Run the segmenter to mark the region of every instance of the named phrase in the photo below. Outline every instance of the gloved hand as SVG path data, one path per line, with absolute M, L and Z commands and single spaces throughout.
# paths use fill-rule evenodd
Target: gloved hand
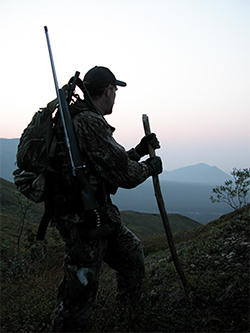
M 142 157 L 148 154 L 149 154 L 148 148 L 148 144 L 150 144 L 151 145 L 153 149 L 159 149 L 160 147 L 160 145 L 155 133 L 152 133 L 148 135 L 143 137 L 140 142 L 135 148 L 136 152 Z
M 150 158 L 145 161 L 149 169 L 149 176 L 156 175 L 160 174 L 163 171 L 161 158 L 159 156 L 155 156 Z

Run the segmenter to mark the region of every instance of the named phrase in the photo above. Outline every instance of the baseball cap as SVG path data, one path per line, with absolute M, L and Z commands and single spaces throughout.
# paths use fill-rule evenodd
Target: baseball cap
M 106 87 L 109 85 L 116 85 L 125 87 L 126 83 L 122 81 L 116 79 L 114 75 L 108 68 L 100 66 L 95 66 L 95 67 L 89 70 L 85 75 L 83 81 L 88 83 L 87 87 L 89 91 L 90 90 Z

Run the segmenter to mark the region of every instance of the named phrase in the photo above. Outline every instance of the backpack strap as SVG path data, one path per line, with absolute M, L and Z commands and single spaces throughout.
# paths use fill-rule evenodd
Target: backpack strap
M 51 193 L 45 184 L 45 196 L 46 198 L 44 201 L 44 203 L 45 209 L 38 228 L 37 235 L 37 240 L 44 240 L 49 223 L 54 216 L 53 215 L 53 209 L 51 201 L 52 201 Z M 47 177 L 46 178 L 45 183 L 46 185 L 48 182 Z
M 48 209 L 45 209 L 45 211 L 40 222 L 37 233 L 37 240 L 44 240 L 47 228 L 49 223 L 51 219 L 52 218 L 51 213 Z

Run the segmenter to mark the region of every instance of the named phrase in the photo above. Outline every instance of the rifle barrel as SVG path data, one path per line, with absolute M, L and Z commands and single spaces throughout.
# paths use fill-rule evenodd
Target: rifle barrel
M 57 96 L 59 105 L 59 109 L 62 121 L 65 134 L 65 141 L 67 149 L 68 149 L 70 161 L 72 168 L 72 172 L 75 177 L 76 173 L 75 170 L 76 169 L 74 161 L 70 144 L 69 136 L 65 119 L 65 115 L 63 113 L 62 101 L 65 99 L 60 97 L 64 97 L 65 95 L 64 91 L 61 89 L 59 89 L 57 77 L 53 58 L 52 51 L 49 38 L 48 30 L 47 26 L 44 27 L 49 53 L 50 59 L 53 75 L 56 91 Z M 66 105 L 64 105 L 64 107 L 69 107 Z M 66 101 L 66 96 L 65 98 Z
M 48 50 L 49 52 L 51 65 L 54 79 L 55 86 L 57 94 L 58 97 L 59 94 L 59 89 L 57 77 L 56 73 L 55 68 L 52 52 L 52 51 L 51 47 L 48 33 L 48 29 L 46 25 L 44 28 L 45 29 L 45 33 L 47 42 Z

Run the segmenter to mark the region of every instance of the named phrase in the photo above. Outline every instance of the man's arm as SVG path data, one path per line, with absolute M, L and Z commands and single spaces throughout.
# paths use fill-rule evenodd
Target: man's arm
M 86 153 L 93 164 L 95 169 L 98 174 L 114 187 L 133 188 L 145 181 L 151 174 L 152 169 L 148 165 L 147 161 L 140 163 L 130 159 L 123 146 L 119 145 L 113 137 L 108 124 L 98 115 L 90 111 L 85 111 L 74 117 L 74 124 L 80 147 Z

